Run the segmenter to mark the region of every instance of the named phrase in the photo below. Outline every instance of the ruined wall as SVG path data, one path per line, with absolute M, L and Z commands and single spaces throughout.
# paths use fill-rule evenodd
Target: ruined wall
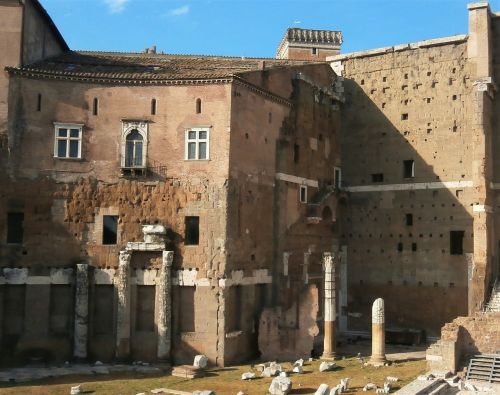
M 15 284 L 0 273 L 0 288 L 9 295 L 12 287 L 25 286 L 26 311 L 20 313 L 24 319 L 38 320 L 36 337 L 29 333 L 32 323 L 6 330 L 10 337 L 3 337 L 2 344 L 14 346 L 4 357 L 20 361 L 32 356 L 35 349 L 45 350 L 46 357 L 62 360 L 72 355 L 72 309 L 68 337 L 56 336 L 49 330 L 50 310 L 59 310 L 49 296 L 56 284 L 49 278 L 54 268 L 73 268 L 76 263 L 87 262 L 98 271 L 116 271 L 119 254 L 128 242 L 142 241 L 142 225 L 160 223 L 168 228 L 169 249 L 174 251 L 173 271 L 176 275 L 173 293 L 173 362 L 190 362 L 197 353 L 205 353 L 213 363 L 223 363 L 223 345 L 217 338 L 224 338 L 223 319 L 220 315 L 220 279 L 224 277 L 225 261 L 228 162 L 229 86 L 221 85 L 160 88 L 107 87 L 89 84 L 15 79 L 11 85 L 11 105 L 16 111 L 12 116 L 9 136 L 10 162 L 2 167 L 0 202 L 0 259 L 2 270 L 13 266 L 27 268 L 25 279 Z M 99 275 L 91 284 L 89 358 L 109 360 L 115 357 L 116 299 L 113 276 L 105 281 Z M 151 284 L 138 282 L 131 287 L 131 359 L 154 360 L 157 343 L 151 320 L 156 305 L 151 296 Z M 120 166 L 122 123 L 123 118 L 149 121 L 147 154 L 149 170 L 145 176 L 122 175 Z M 54 122 L 83 123 L 82 159 L 77 160 L 54 158 Z M 185 129 L 197 126 L 210 127 L 210 160 L 185 161 Z M 22 244 L 6 244 L 8 212 L 24 213 Z M 118 215 L 117 244 L 103 244 L 103 215 Z M 199 216 L 199 242 L 195 245 L 185 245 L 185 216 Z M 36 291 L 30 292 L 33 276 L 42 278 L 44 293 L 40 293 L 45 308 L 37 308 L 33 301 Z M 146 256 L 134 258 L 133 265 L 137 270 L 155 270 L 156 258 Z M 182 300 L 183 287 L 193 291 L 190 299 Z M 197 97 L 202 99 L 202 113 L 195 112 Z M 193 312 L 187 323 L 181 319 L 184 310 Z M 42 94 L 42 108 L 37 112 L 36 99 L 38 94 Z M 94 116 L 92 106 L 94 98 L 98 98 L 98 113 Z M 151 99 L 156 98 L 156 114 L 151 114 Z M 74 279 L 70 276 L 63 285 L 71 286 Z
M 376 297 L 385 297 L 388 314 L 387 327 L 425 329 L 429 335 L 437 335 L 445 321 L 467 312 L 468 271 L 472 264 L 473 240 L 472 217 L 472 143 L 470 125 L 472 113 L 471 91 L 472 85 L 467 57 L 467 45 L 464 35 L 452 38 L 399 46 L 330 58 L 332 67 L 344 77 L 346 100 L 342 114 L 343 184 L 349 193 L 349 200 L 342 218 L 342 244 L 347 246 L 349 330 L 368 330 L 370 321 L 369 306 Z M 464 231 L 462 250 L 456 256 L 450 252 L 450 231 Z M 405 174 L 404 163 L 407 159 L 413 161 L 409 174 Z M 430 303 L 421 302 L 420 295 L 426 295 Z
M 468 365 L 469 359 L 479 354 L 492 354 L 497 353 L 500 348 L 500 328 L 498 324 L 500 317 L 500 313 L 475 313 L 474 315 L 466 317 L 459 317 L 444 326 L 441 331 L 441 339 L 430 347 L 427 351 L 426 359 L 430 370 L 450 371 L 455 372 Z
M 230 240 L 228 254 L 228 268 L 243 268 L 247 271 L 265 267 L 273 277 L 273 289 L 266 288 L 266 300 L 276 308 L 288 309 L 293 304 L 301 304 L 300 295 L 310 282 L 317 282 L 318 288 L 322 288 L 321 252 L 333 249 L 333 218 L 319 224 L 310 224 L 307 219 L 311 209 L 307 202 L 300 203 L 300 186 L 307 186 L 307 201 L 312 201 L 321 187 L 333 182 L 333 167 L 340 164 L 339 145 L 339 117 L 332 98 L 326 93 L 332 86 L 336 76 L 325 66 L 308 66 L 277 71 L 272 69 L 243 75 L 246 79 L 278 97 L 267 97 L 241 85 L 235 85 L 233 92 L 231 138 L 228 236 Z M 259 318 L 261 311 L 258 307 L 261 294 L 255 294 L 256 288 L 243 290 L 242 307 L 238 311 L 244 322 L 242 333 L 226 340 L 226 351 L 238 349 L 240 360 L 252 355 L 258 344 L 266 344 L 268 333 L 260 334 Z M 294 343 L 290 333 L 301 336 L 294 325 L 293 329 L 281 331 L 282 345 Z M 283 270 L 283 251 L 294 255 L 290 260 L 290 269 Z M 335 198 L 331 197 L 322 202 L 321 209 L 330 204 L 332 212 L 336 210 Z M 230 291 L 226 297 L 227 304 L 234 304 L 235 293 Z M 231 313 L 226 304 L 226 328 L 230 327 Z M 280 315 L 280 325 L 284 327 L 290 324 L 288 318 Z M 311 266 L 303 268 L 304 261 L 311 255 Z M 293 353 L 296 348 L 286 346 L 287 352 Z M 309 327 L 300 327 L 301 331 L 309 331 Z M 306 77 L 296 77 L 302 72 Z

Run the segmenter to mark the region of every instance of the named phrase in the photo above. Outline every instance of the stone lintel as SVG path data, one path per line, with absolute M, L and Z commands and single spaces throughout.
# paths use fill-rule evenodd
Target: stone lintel
M 489 10 L 489 3 L 485 1 L 484 2 L 480 2 L 468 3 L 467 6 L 468 10 L 473 10 L 477 9 L 488 8 Z

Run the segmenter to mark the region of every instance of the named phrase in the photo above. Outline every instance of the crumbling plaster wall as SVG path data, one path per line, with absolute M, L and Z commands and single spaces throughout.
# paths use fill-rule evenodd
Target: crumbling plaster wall
M 472 264 L 472 206 L 473 202 L 470 122 L 472 109 L 471 97 L 472 85 L 467 57 L 466 37 L 456 37 L 447 42 L 411 44 L 330 58 L 332 67 L 344 75 L 346 100 L 342 113 L 342 151 L 348 153 L 343 159 L 344 185 L 350 193 L 349 203 L 343 216 L 341 244 L 347 245 L 348 269 L 348 298 L 349 330 L 368 330 L 370 317 L 369 307 L 372 300 L 382 296 L 387 300 L 388 326 L 424 329 L 431 335 L 437 335 L 444 322 L 467 312 L 467 293 L 468 273 Z M 450 230 L 465 231 L 462 255 L 450 255 Z M 414 177 L 404 179 L 403 160 L 414 160 Z M 372 179 L 372 174 L 384 174 L 382 183 Z M 406 225 L 406 214 L 413 214 L 413 225 Z M 424 294 L 435 303 L 423 303 L 419 297 Z M 402 243 L 402 252 L 398 251 L 398 243 Z

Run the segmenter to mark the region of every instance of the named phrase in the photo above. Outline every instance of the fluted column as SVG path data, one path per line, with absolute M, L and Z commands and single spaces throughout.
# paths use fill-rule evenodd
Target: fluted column
M 323 255 L 324 277 L 324 350 L 321 359 L 334 360 L 336 356 L 336 314 L 335 299 L 336 301 L 335 292 L 335 268 L 334 255 L 326 251 Z
M 386 362 L 385 349 L 385 315 L 384 300 L 381 298 L 379 298 L 374 301 L 372 308 L 372 355 L 370 360 L 370 364 L 375 365 L 382 365 Z
M 127 251 L 120 251 L 119 258 L 119 265 L 116 279 L 117 299 L 118 304 L 117 309 L 116 354 L 116 359 L 125 359 L 129 357 L 130 353 L 130 269 L 131 253 Z
M 156 287 L 158 306 L 158 315 L 157 319 L 158 337 L 157 356 L 159 360 L 166 360 L 170 359 L 172 329 L 171 324 L 172 299 L 171 294 L 171 268 L 173 260 L 173 251 L 163 251 L 162 264 L 160 272 L 159 281 Z

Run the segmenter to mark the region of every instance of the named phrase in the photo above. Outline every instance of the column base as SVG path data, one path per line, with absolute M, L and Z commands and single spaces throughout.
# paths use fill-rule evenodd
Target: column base
M 320 358 L 320 360 L 327 361 L 333 361 L 337 359 L 337 355 L 334 353 L 323 353 Z
M 386 360 L 385 356 L 372 356 L 368 362 L 369 365 L 376 366 L 384 366 L 387 362 L 387 358 Z

